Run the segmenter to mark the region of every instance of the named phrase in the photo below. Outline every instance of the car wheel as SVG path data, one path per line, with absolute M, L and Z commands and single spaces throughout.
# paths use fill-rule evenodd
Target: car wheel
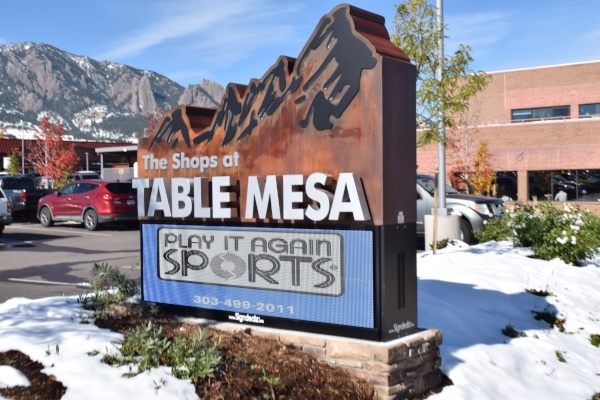
M 98 215 L 95 210 L 91 209 L 89 209 L 84 213 L 84 217 L 83 220 L 85 228 L 91 231 L 97 230 L 98 226 Z
M 2 225 L 0 225 L 0 236 L 1 238 L 4 228 L 4 226 Z
M 462 241 L 468 244 L 471 244 L 473 240 L 473 235 L 472 228 L 468 221 L 462 218 L 461 218 L 460 222 L 461 238 Z
M 50 209 L 47 207 L 43 207 L 40 211 L 39 215 L 39 219 L 42 226 L 47 227 L 49 227 L 53 225 L 52 215 Z

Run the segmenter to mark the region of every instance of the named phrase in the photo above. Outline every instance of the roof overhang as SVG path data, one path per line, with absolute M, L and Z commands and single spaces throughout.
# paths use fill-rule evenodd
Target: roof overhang
M 132 145 L 128 146 L 120 146 L 108 147 L 96 148 L 95 151 L 97 153 L 108 153 L 129 152 L 137 152 L 137 145 Z

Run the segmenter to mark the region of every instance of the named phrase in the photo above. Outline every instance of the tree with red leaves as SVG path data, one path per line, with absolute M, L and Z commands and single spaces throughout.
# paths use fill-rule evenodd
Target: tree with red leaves
M 475 103 L 471 108 L 456 118 L 463 122 L 447 131 L 447 148 L 449 152 L 448 175 L 452 186 L 458 190 L 467 193 L 492 195 L 493 190 L 493 183 L 495 176 L 492 163 L 493 155 L 489 153 L 487 143 L 479 138 L 479 131 L 476 127 L 479 123 L 479 115 L 481 108 L 480 103 Z
M 467 123 L 453 128 L 447 131 L 448 168 L 448 174 L 452 187 L 460 191 L 467 193 L 471 193 L 473 188 L 470 182 L 473 162 L 476 150 L 477 129 L 470 127 Z
M 153 114 L 149 113 L 146 114 L 148 124 L 148 128 L 144 129 L 142 132 L 142 137 L 149 137 L 153 132 L 156 128 L 157 125 L 161 120 L 164 114 L 164 109 L 162 108 L 157 108 Z
M 28 145 L 28 149 L 29 162 L 32 164 L 39 174 L 48 178 L 52 181 L 53 188 L 60 188 L 66 183 L 69 175 L 73 173 L 80 160 L 79 156 L 75 152 L 73 143 L 65 143 L 62 138 L 66 133 L 62 124 L 53 124 L 46 116 L 40 120 L 40 127 L 38 132 L 36 132 L 36 139 Z

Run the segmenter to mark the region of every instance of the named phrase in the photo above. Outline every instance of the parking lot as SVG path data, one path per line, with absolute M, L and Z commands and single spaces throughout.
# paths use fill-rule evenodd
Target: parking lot
M 129 278 L 139 280 L 140 274 L 140 246 L 139 229 L 117 225 L 104 227 L 94 232 L 87 231 L 81 224 L 70 223 L 58 224 L 49 228 L 44 228 L 36 221 L 18 221 L 6 227 L 0 241 L 0 304 L 13 297 L 40 298 L 51 296 L 77 295 L 90 291 L 89 285 L 92 280 L 91 271 L 94 263 L 105 263 L 119 268 Z

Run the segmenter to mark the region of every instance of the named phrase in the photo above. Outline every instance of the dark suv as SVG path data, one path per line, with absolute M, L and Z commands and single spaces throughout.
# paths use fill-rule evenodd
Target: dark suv
M 51 191 L 40 189 L 36 187 L 34 179 L 30 177 L 22 176 L 2 176 L 0 179 L 0 186 L 10 201 L 12 206 L 12 210 L 14 214 L 30 214 L 34 216 L 39 199 Z
M 110 222 L 132 222 L 137 221 L 137 213 L 136 196 L 131 182 L 123 182 L 100 180 L 80 180 L 69 184 L 56 192 L 40 199 L 37 208 L 37 216 L 42 225 L 46 227 L 52 226 L 54 222 L 65 222 L 69 221 L 82 222 L 88 230 L 96 230 L 99 224 Z

